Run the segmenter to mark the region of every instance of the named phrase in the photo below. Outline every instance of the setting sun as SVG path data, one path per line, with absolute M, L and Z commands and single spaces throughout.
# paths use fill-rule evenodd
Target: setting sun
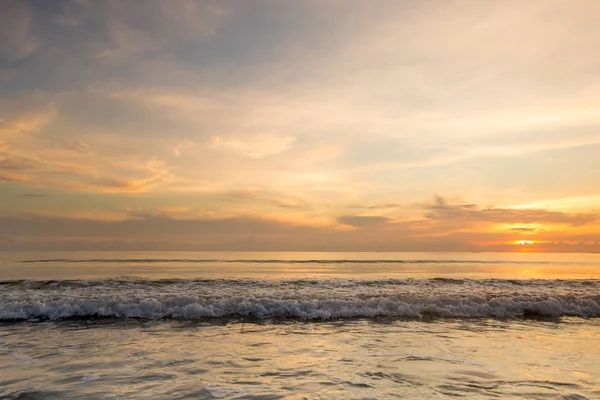
M 534 244 L 534 242 L 529 240 L 521 240 L 517 242 L 520 245 L 530 245 Z

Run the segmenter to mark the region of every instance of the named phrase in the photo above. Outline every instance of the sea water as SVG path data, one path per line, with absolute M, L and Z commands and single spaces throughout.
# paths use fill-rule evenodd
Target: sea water
M 39 399 L 148 399 L 181 399 L 252 398 L 256 399 L 417 398 L 595 399 L 600 397 L 600 254 L 398 253 L 165 253 L 161 252 L 133 253 L 106 252 L 32 253 L 11 252 L 0 254 L 0 398 Z

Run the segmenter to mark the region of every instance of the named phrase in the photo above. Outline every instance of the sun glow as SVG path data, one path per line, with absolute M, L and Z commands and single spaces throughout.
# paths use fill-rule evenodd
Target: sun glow
M 534 242 L 529 240 L 521 240 L 517 242 L 520 245 L 530 245 L 534 244 Z

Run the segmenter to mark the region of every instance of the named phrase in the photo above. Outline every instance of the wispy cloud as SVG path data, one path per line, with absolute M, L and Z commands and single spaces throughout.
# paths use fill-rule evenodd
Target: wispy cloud
M 264 134 L 256 134 L 254 135 L 244 135 L 240 138 L 225 138 L 218 136 L 212 136 L 207 143 L 208 148 L 213 149 L 221 149 L 230 150 L 252 158 L 260 159 L 270 155 L 278 154 L 291 148 L 292 143 L 296 140 L 294 137 L 282 135 Z
M 385 224 L 391 220 L 389 218 L 378 216 L 366 216 L 348 215 L 346 216 L 342 216 L 338 218 L 338 221 L 343 224 L 348 225 L 359 228 L 374 226 Z
M 191 141 L 187 140 L 185 140 L 175 145 L 172 149 L 173 153 L 177 156 L 180 156 L 184 154 L 188 149 L 192 148 L 195 144 Z

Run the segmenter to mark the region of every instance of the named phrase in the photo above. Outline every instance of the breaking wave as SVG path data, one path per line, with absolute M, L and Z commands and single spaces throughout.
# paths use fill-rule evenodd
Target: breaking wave
M 0 320 L 6 321 L 60 319 L 83 317 L 97 317 L 163 319 L 167 318 L 188 320 L 224 317 L 293 318 L 316 320 L 347 318 L 399 317 L 412 318 L 436 317 L 471 318 L 515 318 L 531 316 L 561 317 L 565 316 L 600 317 L 600 280 L 542 280 L 462 279 L 439 278 L 429 279 L 375 279 L 369 280 L 351 279 L 297 280 L 227 279 L 176 279 L 150 280 L 133 278 L 129 279 L 81 280 L 52 280 L 46 281 L 20 280 L 0 282 Z

